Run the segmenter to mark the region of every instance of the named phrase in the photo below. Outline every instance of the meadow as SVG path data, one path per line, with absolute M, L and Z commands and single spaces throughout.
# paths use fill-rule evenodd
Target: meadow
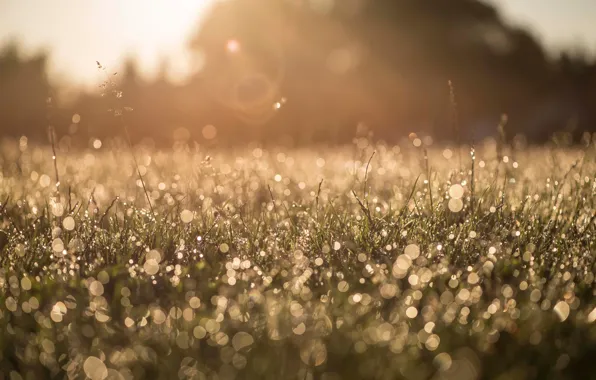
M 489 139 L 472 146 L 443 146 L 412 136 L 396 146 L 360 137 L 347 147 L 266 148 L 255 145 L 228 149 L 179 144 L 168 150 L 95 142 L 92 148 L 79 151 L 33 145 L 26 138 L 2 143 L 0 187 L 0 287 L 0 371 L 5 379 L 255 379 L 596 379 L 596 283 L 596 151 L 593 145 L 535 147 Z

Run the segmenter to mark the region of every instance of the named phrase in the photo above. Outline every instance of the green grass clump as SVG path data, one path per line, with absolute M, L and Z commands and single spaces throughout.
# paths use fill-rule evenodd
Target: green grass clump
M 360 139 L 356 148 L 206 150 L 181 146 L 171 151 L 143 148 L 135 150 L 136 165 L 127 150 L 110 149 L 76 152 L 7 143 L 2 147 L 0 261 L 0 370 L 10 379 L 72 378 L 111 379 L 153 378 L 208 379 L 557 379 L 596 378 L 596 312 L 595 273 L 596 163 L 593 149 L 530 148 L 515 151 L 489 142 L 474 148 L 451 149 L 374 145 Z

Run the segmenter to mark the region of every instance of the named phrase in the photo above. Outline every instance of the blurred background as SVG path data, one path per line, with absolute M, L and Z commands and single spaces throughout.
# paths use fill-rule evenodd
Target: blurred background
M 197 0 L 142 0 L 87 2 L 75 0 L 0 0 L 0 135 L 47 143 L 49 125 L 54 128 L 61 149 L 72 147 L 100 147 L 112 138 L 123 138 L 125 124 L 133 141 L 168 147 L 179 141 L 228 146 L 253 142 L 293 145 L 350 143 L 357 134 L 372 133 L 376 139 L 393 142 L 413 132 L 437 141 L 466 142 L 496 135 L 501 123 L 510 138 L 523 134 L 529 142 L 542 143 L 561 130 L 578 139 L 583 132 L 596 132 L 596 28 L 590 18 L 596 14 L 596 3 L 591 0 L 560 1 L 556 0 Z

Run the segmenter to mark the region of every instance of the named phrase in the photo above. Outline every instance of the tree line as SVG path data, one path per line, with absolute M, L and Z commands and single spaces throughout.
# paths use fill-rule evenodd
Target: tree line
M 508 24 L 493 6 L 477 0 L 230 0 L 216 3 L 197 30 L 188 47 L 204 58 L 200 69 L 182 84 L 169 82 L 165 74 L 151 80 L 142 79 L 135 61 L 130 60 L 116 77 L 107 71 L 105 84 L 96 92 L 81 92 L 73 102 L 61 104 L 47 78 L 47 55 L 27 57 L 19 53 L 18 45 L 8 45 L 0 54 L 0 132 L 5 136 L 22 136 L 47 141 L 48 124 L 53 126 L 59 139 L 69 144 L 85 145 L 94 140 L 122 136 L 125 128 L 133 141 L 149 138 L 157 144 L 170 145 L 175 141 L 195 141 L 212 144 L 241 144 L 251 141 L 299 144 L 351 142 L 360 126 L 373 131 L 376 138 L 392 142 L 412 132 L 430 135 L 436 140 L 478 139 L 495 134 L 507 114 L 505 129 L 509 137 L 522 133 L 531 141 L 542 142 L 558 131 L 569 131 L 577 137 L 584 131 L 596 132 L 596 62 L 580 52 L 562 52 L 557 56 L 549 55 L 539 41 L 527 30 Z

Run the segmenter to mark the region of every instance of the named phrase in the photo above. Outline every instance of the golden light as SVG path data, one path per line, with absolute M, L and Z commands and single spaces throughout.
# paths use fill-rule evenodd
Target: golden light
M 175 1 L 159 0 L 128 0 L 120 2 L 115 6 L 110 8 L 117 14 L 113 16 L 120 21 L 120 25 L 126 25 L 125 29 L 119 33 L 134 54 L 145 67 L 150 66 L 154 71 L 160 63 L 160 56 L 168 59 L 173 71 L 183 74 L 188 68 L 188 40 L 196 31 L 201 19 L 216 0 L 179 0 Z M 109 24 L 109 19 L 105 22 Z
M 230 40 L 229 40 L 226 45 L 226 49 L 231 53 L 235 53 L 239 51 L 240 49 L 240 45 L 238 41 L 234 39 Z
M 140 42 L 140 40 L 159 45 L 178 44 L 181 37 L 193 31 L 201 15 L 212 1 L 210 0 L 179 0 L 174 2 L 163 0 L 152 0 L 148 1 L 140 0 L 130 0 L 119 4 L 119 10 L 130 21 L 130 29 L 141 33 L 138 37 Z

